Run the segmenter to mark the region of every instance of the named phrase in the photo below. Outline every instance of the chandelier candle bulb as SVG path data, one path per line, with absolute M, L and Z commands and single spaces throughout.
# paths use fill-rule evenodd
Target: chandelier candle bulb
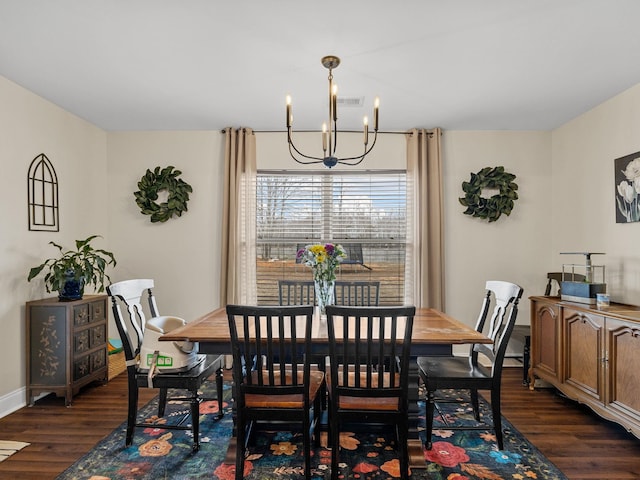
M 368 143 L 368 117 L 366 116 L 365 115 L 363 119 L 364 129 L 364 144 L 367 145 Z
M 291 96 L 287 94 L 286 99 L 286 125 L 288 129 L 291 125 L 292 123 L 291 104 Z
M 378 121 L 379 103 L 379 99 L 380 98 L 376 97 L 374 103 L 374 129 L 377 133 L 378 129 Z
M 337 85 L 333 85 L 332 92 L 332 102 L 333 120 L 336 121 L 337 119 Z
M 323 151 L 325 151 L 326 153 L 327 147 L 328 135 L 326 123 L 323 123 L 322 128 L 322 139 Z

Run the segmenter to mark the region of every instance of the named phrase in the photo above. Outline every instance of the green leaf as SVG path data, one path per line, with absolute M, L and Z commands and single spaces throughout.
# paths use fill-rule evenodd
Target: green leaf
M 145 174 L 138 183 L 139 191 L 133 193 L 137 204 L 143 214 L 150 215 L 150 219 L 152 223 L 165 222 L 173 216 L 181 216 L 183 212 L 187 211 L 187 203 L 189 199 L 189 193 L 193 192 L 192 187 L 183 180 L 176 177 L 183 173 L 173 166 L 169 166 L 162 168 L 158 166 L 152 171 L 148 168 Z M 168 191 L 168 201 L 160 204 L 157 203 L 158 195 L 162 191 Z
M 514 175 L 505 171 L 504 166 L 498 166 L 494 167 L 486 167 L 475 173 L 471 173 L 469 182 L 463 181 L 462 186 L 465 196 L 458 199 L 461 204 L 467 207 L 463 213 L 484 219 L 486 219 L 490 222 L 496 221 L 503 213 L 509 216 L 514 206 L 514 200 L 518 199 L 517 190 L 518 186 L 513 180 L 517 177 Z M 499 193 L 493 195 L 489 198 L 481 197 L 483 189 L 496 189 Z

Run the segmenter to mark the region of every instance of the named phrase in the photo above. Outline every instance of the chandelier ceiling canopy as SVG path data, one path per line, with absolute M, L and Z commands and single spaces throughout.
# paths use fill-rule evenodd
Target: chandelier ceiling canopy
M 321 138 L 323 153 L 322 157 L 303 154 L 295 145 L 293 139 L 293 118 L 291 96 L 286 97 L 286 115 L 287 137 L 290 155 L 297 162 L 301 164 L 310 164 L 323 163 L 327 168 L 331 168 L 339 163 L 347 165 L 357 165 L 371 152 L 377 140 L 379 112 L 379 99 L 375 98 L 373 114 L 373 139 L 369 144 L 369 121 L 366 115 L 363 120 L 363 154 L 354 156 L 339 158 L 336 153 L 338 134 L 337 122 L 338 118 L 337 109 L 337 86 L 333 82 L 333 70 L 339 66 L 341 60 L 336 56 L 329 55 L 321 59 L 322 65 L 329 70 L 328 81 L 329 110 L 327 122 L 323 123 Z

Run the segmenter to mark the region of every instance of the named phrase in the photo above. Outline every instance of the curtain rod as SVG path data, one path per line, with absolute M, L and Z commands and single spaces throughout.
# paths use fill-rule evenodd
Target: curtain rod
M 287 133 L 287 130 L 253 130 L 253 133 Z M 378 133 L 383 134 L 406 134 L 410 132 L 406 131 L 380 131 L 379 129 Z M 321 130 L 296 130 L 292 133 L 321 133 Z M 358 131 L 350 130 L 339 130 L 338 133 L 362 133 L 362 130 L 356 130 Z M 226 129 L 222 129 L 220 133 L 226 133 Z

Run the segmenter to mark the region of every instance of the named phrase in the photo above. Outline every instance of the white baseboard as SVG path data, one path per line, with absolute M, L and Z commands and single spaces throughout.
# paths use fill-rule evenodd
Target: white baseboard
M 23 387 L 19 389 L 4 395 L 0 399 L 0 419 L 19 409 L 26 406 L 26 389 L 27 388 Z

